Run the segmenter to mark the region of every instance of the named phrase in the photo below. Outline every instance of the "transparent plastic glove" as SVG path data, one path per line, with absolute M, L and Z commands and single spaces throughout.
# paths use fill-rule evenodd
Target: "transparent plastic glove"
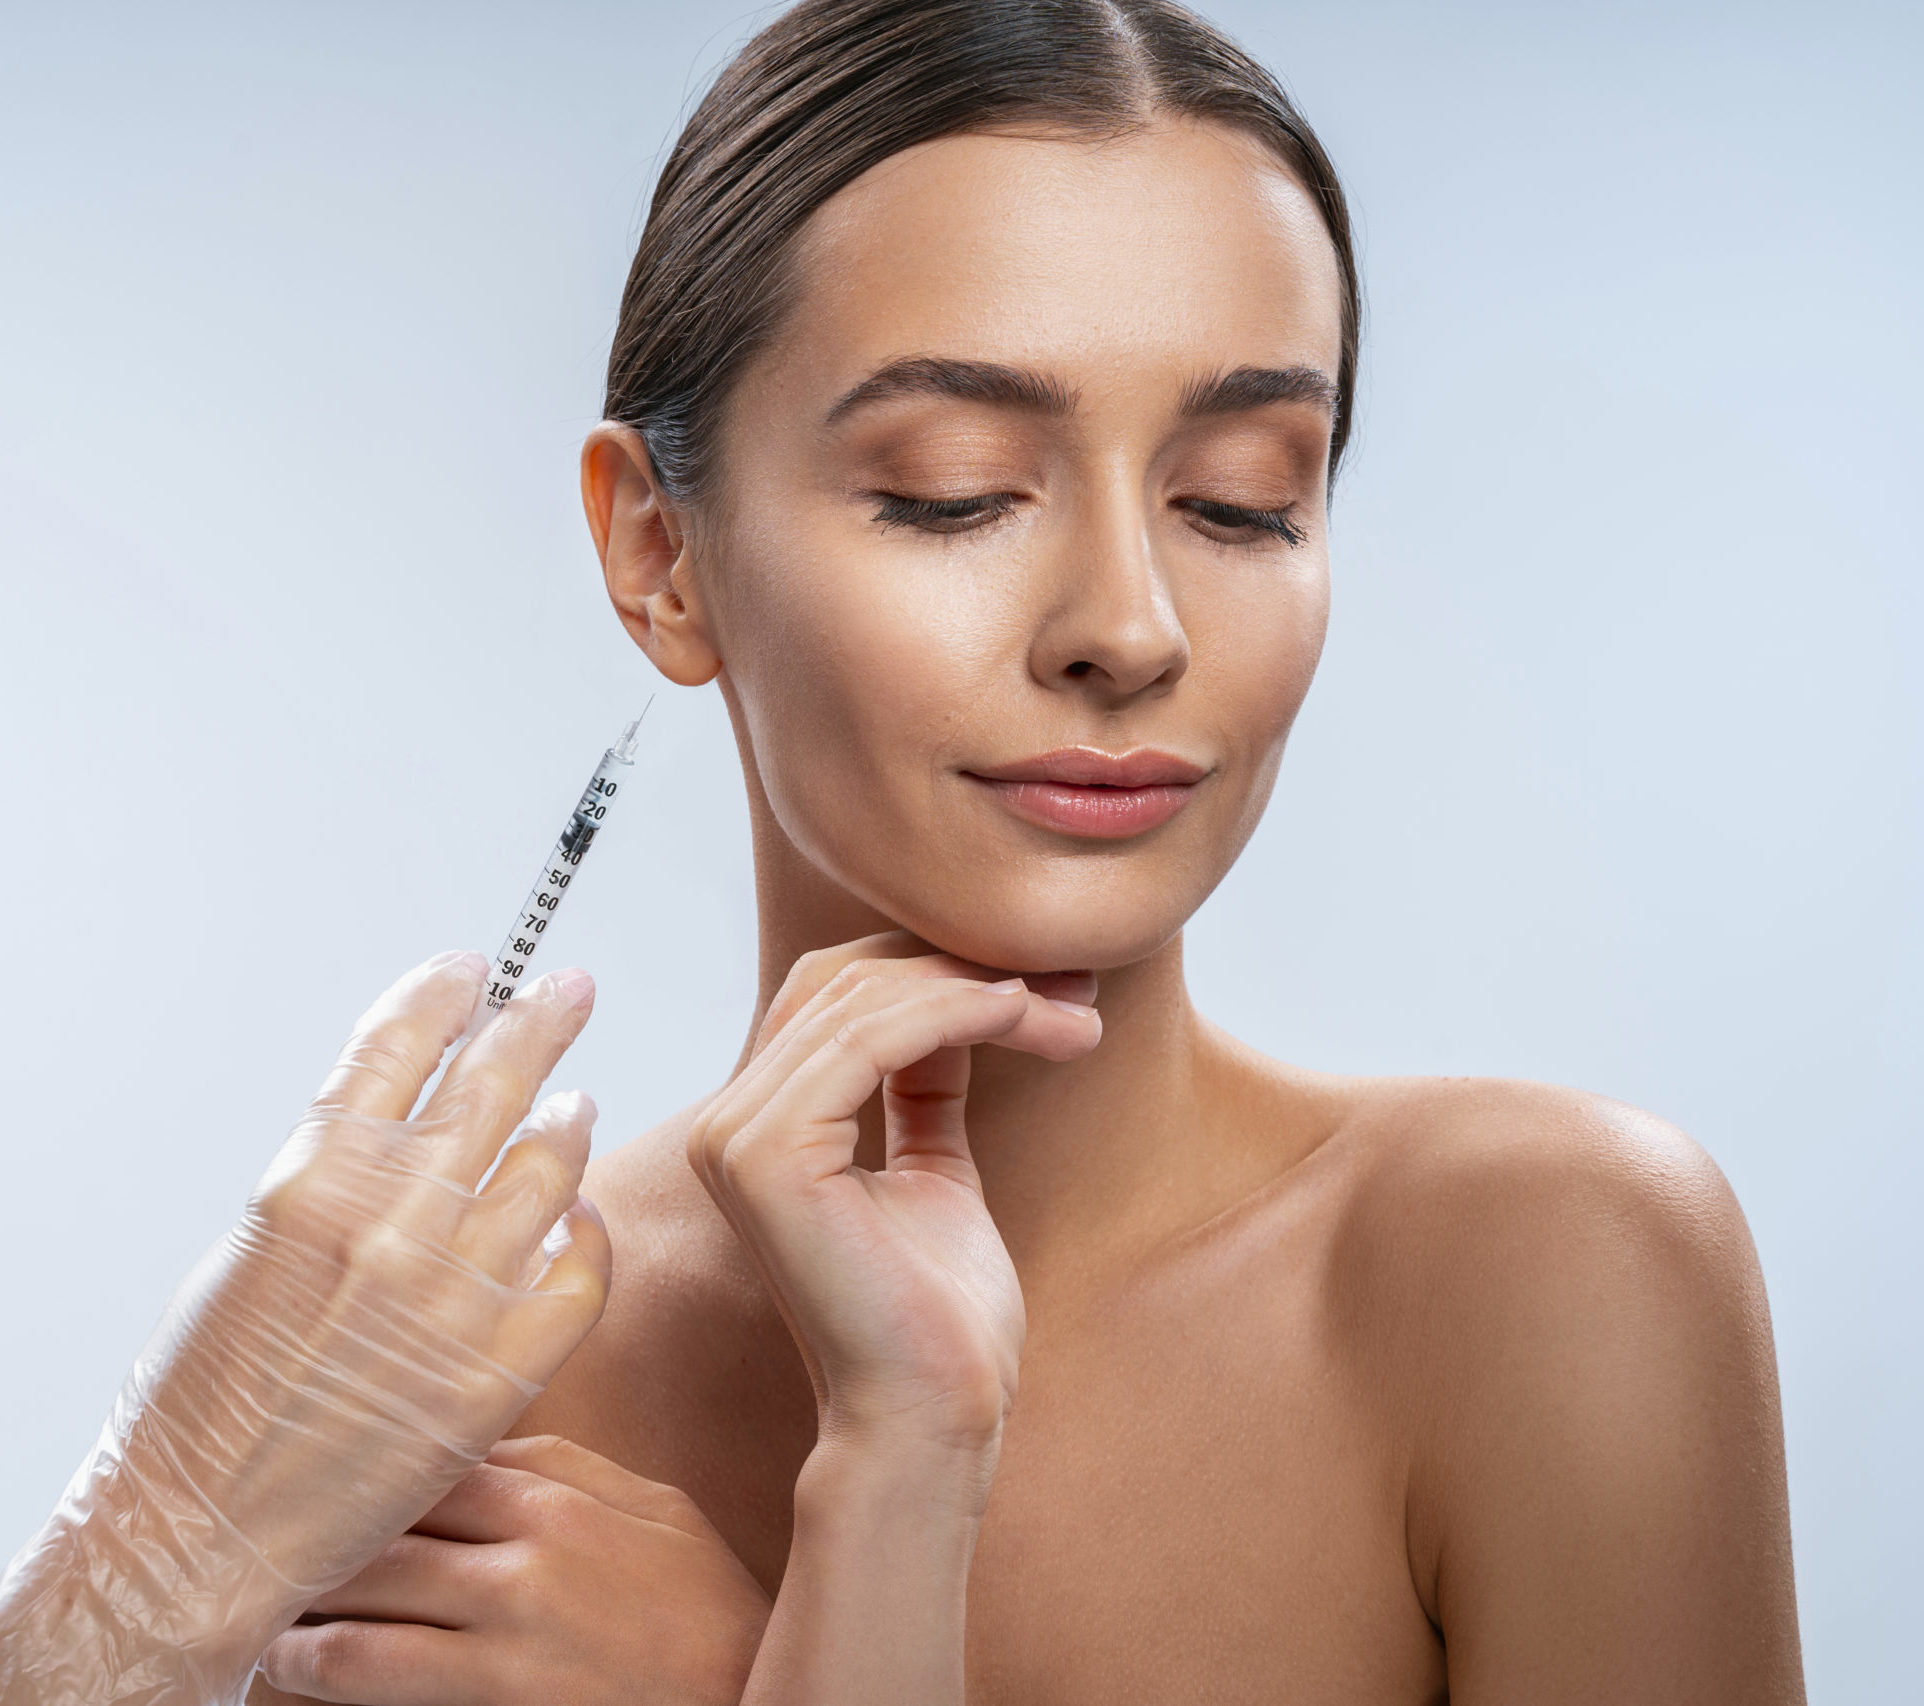
M 579 1195 L 594 1106 L 576 1092 L 545 1100 L 502 1153 L 544 1079 L 587 1019 L 594 987 L 584 972 L 536 979 L 460 1053 L 418 1117 L 408 1117 L 422 1087 L 469 1019 L 487 967 L 480 955 L 443 955 L 406 976 L 365 1015 L 329 1080 L 264 1177 L 241 1220 L 182 1284 L 126 1381 L 96 1446 L 51 1517 L 0 1580 L 0 1701 L 6 1706 L 202 1706 L 241 1701 L 261 1650 L 318 1595 L 348 1580 L 476 1466 L 600 1316 L 610 1256 L 600 1219 Z

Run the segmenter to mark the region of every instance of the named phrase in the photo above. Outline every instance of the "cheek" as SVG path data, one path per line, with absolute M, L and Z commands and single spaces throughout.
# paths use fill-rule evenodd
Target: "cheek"
M 733 541 L 721 571 L 717 640 L 747 727 L 764 788 L 786 832 L 813 855 L 830 857 L 828 842 L 857 827 L 865 837 L 905 829 L 927 805 L 929 790 L 953 753 L 971 714 L 1004 664 L 1012 614 L 1001 599 L 986 598 L 978 577 L 944 573 L 942 564 L 909 563 L 836 515 L 798 519 L 777 539 L 766 535 Z
M 1328 621 L 1327 565 L 1320 552 L 1303 547 L 1290 558 L 1287 568 L 1268 580 L 1253 577 L 1239 588 L 1210 587 L 1206 596 L 1192 597 L 1183 615 L 1191 646 L 1191 665 L 1184 683 L 1199 717 L 1207 722 L 1222 751 L 1252 770 L 1273 766 L 1318 667 Z

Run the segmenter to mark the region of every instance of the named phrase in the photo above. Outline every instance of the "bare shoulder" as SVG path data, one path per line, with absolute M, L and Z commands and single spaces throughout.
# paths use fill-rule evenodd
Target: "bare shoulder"
M 1700 1146 L 1664 1118 L 1609 1097 L 1553 1084 L 1490 1078 L 1343 1079 L 1342 1116 L 1318 1160 L 1335 1184 L 1328 1272 L 1332 1296 L 1372 1357 L 1386 1358 L 1394 1378 L 1411 1384 L 1412 1414 L 1473 1425 L 1490 1405 L 1561 1400 L 1589 1387 L 1599 1415 L 1621 1403 L 1645 1402 L 1668 1380 L 1676 1403 L 1720 1370 L 1735 1401 L 1756 1402 L 1767 1386 L 1775 1416 L 1774 1357 L 1762 1277 L 1747 1223 L 1724 1174 Z
M 1795 1699 L 1796 1647 L 1780 1410 L 1768 1308 L 1753 1242 L 1732 1190 L 1711 1157 L 1667 1120 L 1606 1096 L 1534 1082 L 1465 1078 L 1346 1080 L 1345 1119 L 1326 1146 L 1342 1200 L 1327 1267 L 1333 1319 L 1407 1420 L 1407 1528 L 1413 1584 L 1452 1645 L 1452 1676 L 1499 1678 L 1548 1655 L 1549 1630 L 1563 1629 L 1638 1695 L 1650 1651 L 1670 1651 L 1679 1677 L 1701 1666 L 1696 1698 L 1739 1698 L 1717 1691 L 1741 1675 L 1752 1699 Z
M 1533 1081 L 1479 1077 L 1411 1078 L 1347 1080 L 1353 1087 L 1340 1137 L 1349 1149 L 1361 1208 L 1389 1213 L 1407 1234 L 1427 1228 L 1544 1240 L 1590 1227 L 1623 1238 L 1674 1244 L 1707 1257 L 1747 1255 L 1749 1240 L 1733 1194 L 1716 1163 L 1680 1129 L 1652 1113 L 1597 1093 Z M 1452 1235 L 1448 1249 L 1459 1258 L 1475 1258 L 1475 1247 Z
M 1756 1254 L 1741 1209 L 1723 1173 L 1701 1147 L 1666 1119 L 1610 1097 L 1552 1084 L 1493 1078 L 1356 1079 L 1336 1141 L 1351 1185 L 1339 1257 L 1369 1268 L 1409 1306 L 1459 1336 L 1483 1330 L 1508 1339 L 1527 1326 L 1627 1308 L 1658 1310 L 1672 1329 L 1695 1317 L 1724 1324 L 1748 1315 L 1768 1333 Z

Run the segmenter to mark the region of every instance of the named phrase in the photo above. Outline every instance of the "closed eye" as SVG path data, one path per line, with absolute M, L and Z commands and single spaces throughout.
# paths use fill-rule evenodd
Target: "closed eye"
M 1179 500 L 1179 505 L 1206 524 L 1207 535 L 1227 543 L 1255 543 L 1266 537 L 1278 539 L 1291 546 L 1303 544 L 1308 533 L 1293 517 L 1294 503 L 1271 509 L 1256 509 L 1200 498 Z
M 909 526 L 936 533 L 964 532 L 991 523 L 1010 511 L 1017 501 L 1013 493 L 998 493 L 943 499 L 918 498 L 896 493 L 876 492 L 869 495 L 879 500 L 874 520 L 886 527 Z

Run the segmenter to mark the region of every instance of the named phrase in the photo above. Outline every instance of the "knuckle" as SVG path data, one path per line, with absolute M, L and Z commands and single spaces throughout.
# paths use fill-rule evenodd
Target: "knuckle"
M 524 1538 L 473 1549 L 470 1585 L 483 1610 L 516 1613 L 538 1603 L 536 1596 L 546 1582 L 541 1573 L 542 1548 Z
M 730 1190 L 738 1193 L 754 1190 L 764 1174 L 763 1147 L 744 1134 L 739 1134 L 720 1149 L 718 1156 L 718 1171 Z
M 305 1668 L 312 1683 L 331 1690 L 348 1686 L 358 1679 L 369 1661 L 369 1625 L 350 1621 L 338 1621 L 319 1626 L 306 1643 L 308 1662 Z
M 550 1142 L 539 1139 L 527 1139 L 517 1144 L 515 1154 L 515 1182 L 519 1188 L 544 1199 L 561 1193 L 574 1179 L 575 1171 Z
M 865 1054 L 870 1053 L 873 1036 L 883 1023 L 884 1015 L 876 1012 L 864 1012 L 845 1018 L 834 1034 L 831 1045 L 848 1053 Z
M 707 1151 L 714 1122 L 712 1108 L 705 1108 L 695 1116 L 690 1125 L 686 1141 L 686 1150 L 692 1163 Z
M 517 1076 L 500 1062 L 480 1060 L 462 1079 L 449 1095 L 449 1111 L 452 1118 L 485 1117 L 512 1101 L 520 1088 Z
M 652 1483 L 649 1490 L 649 1502 L 656 1514 L 654 1520 L 689 1531 L 704 1529 L 708 1526 L 705 1514 L 690 1495 L 678 1487 L 663 1483 Z
M 858 959 L 847 963 L 828 980 L 825 989 L 839 998 L 850 994 L 878 975 L 878 963 L 872 959 Z
M 326 1243 L 331 1249 L 354 1220 L 351 1178 L 345 1176 L 338 1157 L 330 1155 L 319 1134 L 297 1133 L 276 1159 L 249 1198 L 249 1212 L 271 1234 L 304 1244 Z
M 803 954 L 794 961 L 779 991 L 779 998 L 785 999 L 818 986 L 823 980 L 825 967 L 832 963 L 835 949 L 816 949 Z
M 698 1116 L 691 1130 L 689 1145 L 691 1158 L 698 1155 L 710 1165 L 717 1165 L 736 1134 L 734 1122 L 724 1116 L 722 1112 L 711 1106 Z
M 347 1244 L 345 1255 L 347 1268 L 362 1281 L 373 1279 L 391 1283 L 394 1278 L 411 1273 L 421 1265 L 422 1249 L 417 1239 L 389 1221 L 373 1218 L 355 1229 Z
M 572 1460 L 584 1449 L 559 1435 L 544 1433 L 505 1438 L 497 1443 L 490 1452 L 490 1461 L 495 1467 L 532 1471 L 538 1474 L 551 1474 L 558 1465 Z
M 410 1027 L 396 1023 L 372 1029 L 353 1038 L 342 1056 L 342 1064 L 358 1072 L 368 1073 L 397 1088 L 411 1079 L 414 1068 L 414 1052 L 419 1044 Z

